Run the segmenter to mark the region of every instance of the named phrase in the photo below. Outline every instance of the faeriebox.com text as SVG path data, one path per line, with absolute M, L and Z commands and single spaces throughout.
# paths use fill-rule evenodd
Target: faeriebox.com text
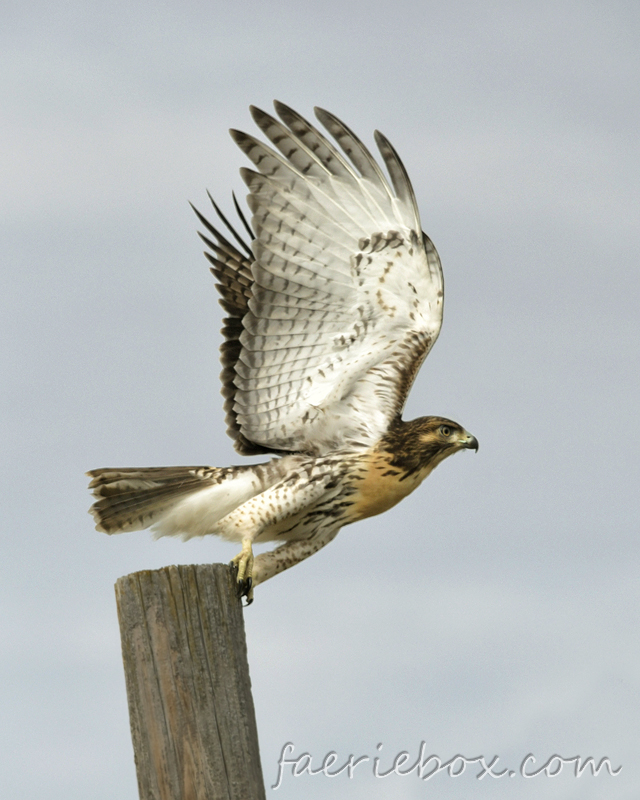
M 426 742 L 422 741 L 416 755 L 404 750 L 391 757 L 361 755 L 357 757 L 352 754 L 342 760 L 335 751 L 330 751 L 319 761 L 315 762 L 310 753 L 304 752 L 294 757 L 295 745 L 288 741 L 282 748 L 278 762 L 277 781 L 270 787 L 275 790 L 281 787 L 285 774 L 296 778 L 305 775 L 333 778 L 344 775 L 353 780 L 356 773 L 363 775 L 369 772 L 376 778 L 386 778 L 393 775 L 403 777 L 414 775 L 426 782 L 441 773 L 455 779 L 466 773 L 480 780 L 487 778 L 499 779 L 520 777 L 530 779 L 540 776 L 555 777 L 564 771 L 572 773 L 578 779 L 584 774 L 598 776 L 603 769 L 609 776 L 618 776 L 623 766 L 612 767 L 610 759 L 606 756 L 597 760 L 592 757 L 573 756 L 565 757 L 556 753 L 542 760 L 529 753 L 521 761 L 517 769 L 498 768 L 499 756 L 495 755 L 489 759 L 482 755 L 470 757 L 457 754 L 447 760 L 427 751 Z M 376 749 L 381 752 L 383 746 L 381 742 Z

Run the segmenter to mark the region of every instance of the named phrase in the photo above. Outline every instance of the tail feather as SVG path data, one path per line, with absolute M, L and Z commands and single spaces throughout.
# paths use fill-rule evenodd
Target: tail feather
M 194 467 L 156 467 L 152 468 L 97 469 L 86 473 L 92 479 L 89 486 L 97 500 L 89 510 L 96 522 L 96 529 L 109 534 L 139 530 L 152 527 L 158 535 L 182 535 L 186 538 L 206 534 L 218 520 L 262 489 L 251 467 L 234 468 Z

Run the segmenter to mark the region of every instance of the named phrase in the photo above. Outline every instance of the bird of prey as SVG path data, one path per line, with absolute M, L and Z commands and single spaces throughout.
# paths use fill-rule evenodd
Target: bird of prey
M 239 591 L 250 604 L 255 586 L 327 546 L 343 526 L 387 510 L 411 493 L 443 459 L 463 449 L 478 449 L 478 441 L 457 423 L 435 415 L 405 421 L 400 417 L 415 376 L 440 332 L 443 310 L 443 279 L 439 255 L 422 228 L 413 189 L 403 164 L 388 140 L 377 130 L 374 136 L 389 177 L 354 133 L 334 115 L 317 107 L 314 114 L 336 143 L 287 105 L 275 102 L 278 119 L 252 106 L 253 119 L 271 145 L 234 129 L 230 135 L 256 168 L 240 170 L 249 190 L 250 226 L 234 198 L 236 210 L 252 241 L 248 245 L 212 201 L 226 236 L 194 208 L 208 235 L 201 234 L 225 312 L 221 358 L 227 429 L 239 454 L 271 456 L 264 464 L 229 467 L 102 468 L 88 472 L 96 501 L 91 509 L 99 530 L 110 534 L 150 527 L 157 536 L 180 535 L 184 538 L 214 534 L 242 544 L 235 559 Z M 254 543 L 278 542 L 273 550 L 253 556 Z

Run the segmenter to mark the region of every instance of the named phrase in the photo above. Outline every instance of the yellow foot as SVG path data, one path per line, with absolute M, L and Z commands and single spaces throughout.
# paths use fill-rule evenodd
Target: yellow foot
M 236 578 L 240 597 L 246 596 L 248 606 L 253 601 L 252 574 L 254 559 L 252 548 L 252 542 L 249 538 L 242 541 L 242 550 L 230 563 L 237 568 L 237 574 Z

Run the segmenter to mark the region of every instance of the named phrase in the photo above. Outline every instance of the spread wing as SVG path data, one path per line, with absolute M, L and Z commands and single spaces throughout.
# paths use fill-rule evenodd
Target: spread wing
M 392 146 L 379 131 L 374 135 L 392 182 L 388 181 L 368 150 L 346 126 L 326 111 L 316 108 L 316 116 L 334 138 L 341 151 L 307 121 L 284 104 L 274 104 L 281 121 L 253 107 L 253 118 L 274 148 L 236 130 L 231 135 L 256 167 L 240 171 L 250 191 L 247 201 L 252 212 L 252 256 L 243 254 L 199 215 L 217 241 L 205 240 L 214 253 L 209 255 L 229 318 L 225 320 L 222 374 L 229 430 L 239 452 L 307 452 L 319 454 L 345 447 L 372 446 L 400 414 L 417 371 L 440 332 L 443 304 L 443 279 L 438 253 L 421 229 L 415 197 L 406 171 Z

